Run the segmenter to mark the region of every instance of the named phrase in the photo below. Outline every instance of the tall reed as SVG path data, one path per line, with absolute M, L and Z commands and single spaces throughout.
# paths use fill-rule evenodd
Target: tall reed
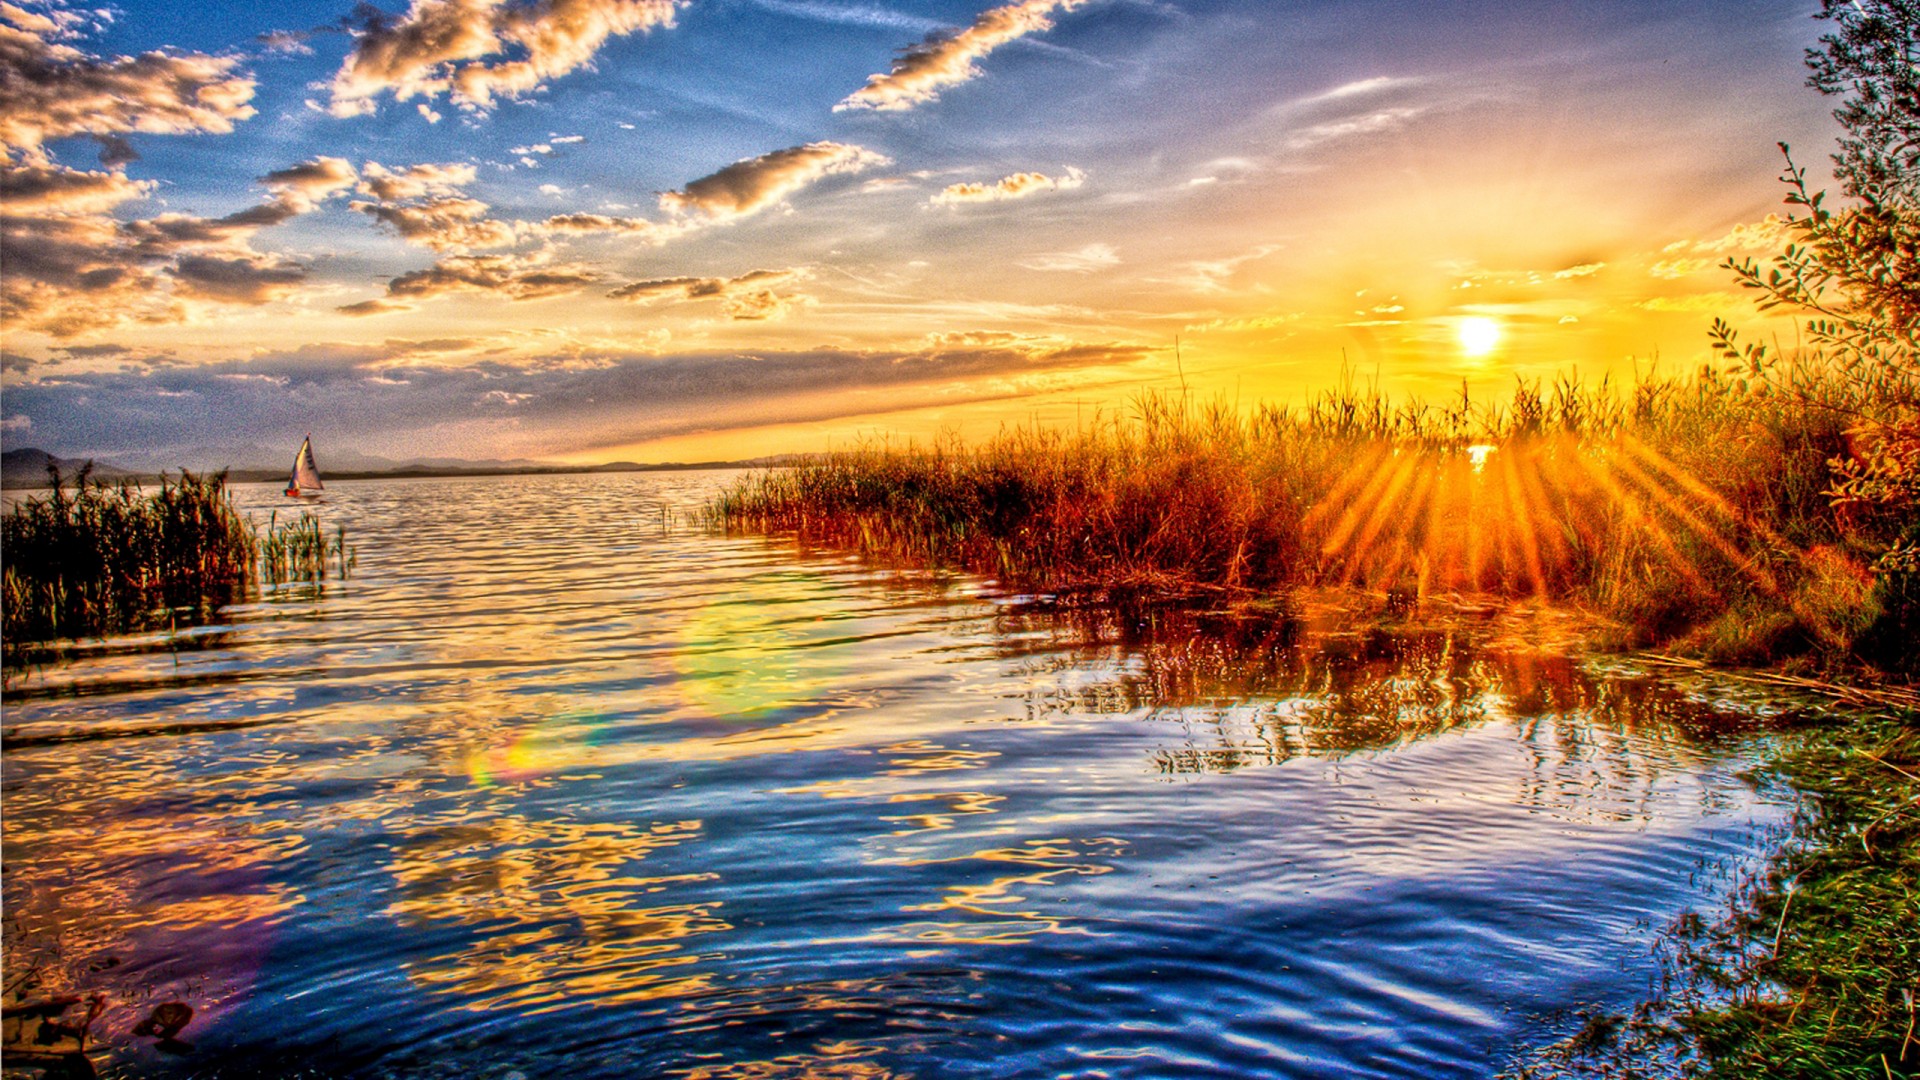
M 975 447 L 947 439 L 928 447 L 875 445 L 827 454 L 742 478 L 709 508 L 719 527 L 783 533 L 893 559 L 970 568 L 1018 587 L 1054 592 L 1243 595 L 1295 586 L 1341 586 L 1382 592 L 1401 605 L 1448 594 L 1581 605 L 1616 620 L 1627 643 L 1645 644 L 1689 637 L 1703 652 L 1769 654 L 1811 646 L 1849 649 L 1874 637 L 1888 586 L 1865 569 L 1892 540 L 1893 523 L 1835 515 L 1825 496 L 1860 407 L 1845 381 L 1808 371 L 1791 395 L 1705 369 L 1693 378 L 1644 378 L 1629 388 L 1564 378 L 1546 387 L 1522 380 L 1506 401 L 1399 402 L 1349 380 L 1298 409 L 1265 405 L 1246 411 L 1181 395 L 1155 394 L 1075 428 L 1013 427 Z
M 247 598 L 261 581 L 323 580 L 331 556 L 342 579 L 354 565 L 341 530 L 331 544 L 322 536 L 318 520 L 305 512 L 295 523 L 270 522 L 264 533 L 237 513 L 227 493 L 224 474 L 164 476 L 157 491 L 148 494 L 132 483 L 108 484 L 93 480 L 84 468 L 69 488 L 56 470 L 50 470 L 51 487 L 45 496 L 21 500 L 0 521 L 6 566 L 0 576 L 0 618 L 7 646 L 54 638 L 145 629 L 203 622 L 221 607 Z

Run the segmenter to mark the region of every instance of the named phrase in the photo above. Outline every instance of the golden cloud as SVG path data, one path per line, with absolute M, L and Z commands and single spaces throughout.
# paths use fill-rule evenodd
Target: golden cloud
M 358 192 L 384 202 L 395 202 L 434 195 L 459 195 L 461 187 L 475 179 L 476 171 L 474 165 L 462 163 L 422 163 L 395 170 L 372 160 L 364 164 Z
M 1023 0 L 983 12 L 970 26 L 957 32 L 937 32 L 902 52 L 887 73 L 872 75 L 864 86 L 837 104 L 834 110 L 869 109 L 895 112 L 937 99 L 941 89 L 977 78 L 981 73 L 974 62 L 1006 43 L 1051 28 L 1054 11 L 1069 11 L 1082 5 L 1086 0 Z
M 829 175 L 859 172 L 869 167 L 889 165 L 891 159 L 856 145 L 820 141 L 738 161 L 677 191 L 663 193 L 660 197 L 661 207 L 678 213 L 698 214 L 713 222 L 731 220 L 750 215 Z
M 0 146 L 35 160 L 44 159 L 43 144 L 49 141 L 77 135 L 111 136 L 129 132 L 164 134 L 231 131 L 234 123 L 253 116 L 254 79 L 238 72 L 239 59 L 195 53 L 152 52 L 136 57 L 99 58 L 58 40 L 75 34 L 72 14 L 56 9 L 51 17 L 6 4 L 0 6 Z
M 932 203 L 949 205 L 968 202 L 998 201 L 1021 198 L 1043 192 L 1078 188 L 1084 183 L 1085 173 L 1076 167 L 1069 167 L 1064 175 L 1057 178 L 1030 171 L 1013 174 L 993 183 L 966 182 L 950 185 L 930 198 Z
M 450 195 L 434 197 L 408 204 L 355 201 L 349 204 L 352 209 L 364 213 L 387 226 L 403 239 L 440 251 L 463 251 L 509 246 L 516 241 L 515 229 L 509 223 L 487 218 L 488 204 L 465 196 Z
M 589 65 L 607 39 L 672 24 L 679 0 L 418 0 L 397 20 L 377 17 L 359 32 L 355 46 L 331 82 L 329 111 L 338 116 L 364 115 L 375 111 L 379 95 L 390 92 L 396 100 L 447 97 L 457 106 L 478 113 L 492 109 L 498 98 L 519 98 L 543 88 L 548 81 Z
M 646 303 L 662 300 L 690 300 L 719 299 L 725 315 L 736 320 L 761 320 L 781 317 L 796 304 L 807 302 L 810 298 L 796 294 L 784 295 L 775 293 L 773 289 L 808 277 L 807 271 L 797 268 L 780 270 L 756 270 L 735 278 L 713 277 L 681 277 L 635 282 L 613 291 L 610 297 Z
M 461 256 L 445 257 L 430 268 L 401 275 L 388 283 L 388 301 L 422 299 L 455 292 L 493 293 L 518 302 L 574 293 L 599 281 L 596 273 L 585 267 L 550 263 L 541 258 L 511 255 Z M 357 308 L 356 314 L 368 314 L 378 310 L 369 302 L 341 309 Z

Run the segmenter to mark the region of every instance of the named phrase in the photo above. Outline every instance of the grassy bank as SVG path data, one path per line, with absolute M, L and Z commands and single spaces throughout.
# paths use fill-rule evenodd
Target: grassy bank
M 1161 394 L 1071 431 L 1018 427 L 978 446 L 872 447 L 828 454 L 742 479 L 711 508 L 723 528 L 789 534 L 895 561 L 966 568 L 1023 588 L 1057 593 L 1252 596 L 1298 586 L 1369 590 L 1397 609 L 1451 594 L 1582 607 L 1611 623 L 1616 646 L 1658 645 L 1727 662 L 1765 662 L 1814 652 L 1891 668 L 1903 664 L 1917 625 L 1914 574 L 1871 568 L 1913 522 L 1863 506 L 1837 513 L 1828 497 L 1854 428 L 1875 405 L 1844 379 L 1811 369 L 1772 382 L 1750 382 L 1707 370 L 1690 379 L 1647 378 L 1628 389 L 1563 381 L 1545 389 L 1524 382 L 1503 402 L 1401 403 L 1349 384 L 1299 409 L 1261 407 L 1247 412 Z
M 18 502 L 0 522 L 0 542 L 4 543 L 3 603 L 4 638 L 10 651 L 25 642 L 198 623 L 251 593 L 262 582 L 321 581 L 331 568 L 343 578 L 353 565 L 341 531 L 330 541 L 310 514 L 259 530 L 232 507 L 223 475 L 197 476 L 184 472 L 149 494 L 132 483 L 102 484 L 82 472 L 70 488 L 56 475 L 46 495 Z
M 1920 994 L 1920 801 L 1920 713 L 1863 718 L 1841 730 L 1810 733 L 1790 749 L 1774 768 L 1810 801 L 1794 836 L 1758 887 L 1728 920 L 1698 936 L 1684 958 L 1714 994 L 1704 1002 L 1686 1003 L 1675 1019 L 1707 1054 L 1714 1077 L 1786 1079 L 1920 1077 L 1920 1031 L 1916 1030 L 1916 1000 Z
M 1530 1054 L 1503 1074 L 1513 1080 L 1627 1080 L 1684 1075 L 1727 1080 L 1891 1080 L 1920 1076 L 1920 1027 L 1916 1027 L 1916 1001 L 1920 995 L 1920 784 L 1920 712 L 1895 709 L 1851 716 L 1792 734 L 1768 772 L 1805 796 L 1789 837 L 1768 868 L 1738 891 L 1730 910 L 1716 916 L 1684 915 L 1668 931 L 1668 973 L 1663 994 L 1627 1015 L 1596 1013 L 1571 1037 Z

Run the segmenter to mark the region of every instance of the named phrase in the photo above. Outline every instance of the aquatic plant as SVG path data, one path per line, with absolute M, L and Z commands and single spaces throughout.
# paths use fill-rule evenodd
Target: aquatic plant
M 224 606 L 245 599 L 263 578 L 269 583 L 324 580 L 330 558 L 343 579 L 355 565 L 341 529 L 330 543 L 311 513 L 285 525 L 271 519 L 264 533 L 234 510 L 226 489 L 225 474 L 163 476 L 157 491 L 148 494 L 131 481 L 111 484 L 94 480 L 84 467 L 70 487 L 52 467 L 47 495 L 20 500 L 0 521 L 6 561 L 0 583 L 5 641 L 10 648 L 24 642 L 200 623 Z
M 1506 402 L 1481 404 L 1466 396 L 1437 408 L 1345 382 L 1297 410 L 1265 405 L 1249 412 L 1168 394 L 1142 396 L 1127 414 L 1103 415 L 1071 432 L 1022 426 L 979 445 L 866 446 L 743 477 L 710 507 L 717 527 L 783 533 L 891 559 L 956 566 L 998 577 L 1013 586 L 1053 593 L 1248 596 L 1292 586 L 1334 586 L 1373 591 L 1402 606 L 1449 594 L 1581 605 L 1615 621 L 1623 645 L 1688 640 L 1697 650 L 1732 660 L 1822 647 L 1844 650 L 1869 639 L 1879 615 L 1867 566 L 1895 540 L 1893 521 L 1834 513 L 1827 500 L 1851 416 L 1864 407 L 1847 380 L 1811 367 L 1798 371 L 1795 394 L 1707 369 L 1688 379 L 1647 376 L 1627 390 L 1563 378 L 1548 387 L 1522 380 Z
M 357 564 L 357 554 L 346 546 L 344 525 L 337 526 L 334 539 L 328 539 L 318 518 L 304 510 L 296 520 L 283 524 L 279 522 L 277 512 L 271 515 L 265 535 L 256 535 L 259 575 L 266 583 L 274 585 L 300 581 L 319 582 L 325 579 L 330 561 L 340 579 L 346 579 Z
M 73 635 L 102 629 L 137 628 L 197 620 L 244 595 L 254 567 L 253 533 L 226 498 L 224 474 L 201 476 L 183 472 L 149 496 L 131 483 L 112 485 L 94 481 L 84 468 L 69 490 L 51 467 L 52 484 L 46 497 L 21 500 L 0 522 L 6 554 L 4 573 L 4 636 L 8 643 Z

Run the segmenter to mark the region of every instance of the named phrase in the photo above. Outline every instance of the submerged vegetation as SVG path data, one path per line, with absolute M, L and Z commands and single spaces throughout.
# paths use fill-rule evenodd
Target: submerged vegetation
M 263 533 L 233 508 L 222 475 L 200 476 L 184 472 L 149 494 L 132 483 L 110 484 L 94 481 L 84 469 L 69 489 L 55 471 L 46 496 L 20 501 L 0 521 L 6 556 L 4 572 L 4 638 L 10 648 L 24 642 L 203 622 L 222 606 L 244 599 L 261 582 L 322 581 L 330 564 L 343 579 L 354 565 L 341 528 L 330 542 L 311 513 L 285 524 L 273 518 Z

